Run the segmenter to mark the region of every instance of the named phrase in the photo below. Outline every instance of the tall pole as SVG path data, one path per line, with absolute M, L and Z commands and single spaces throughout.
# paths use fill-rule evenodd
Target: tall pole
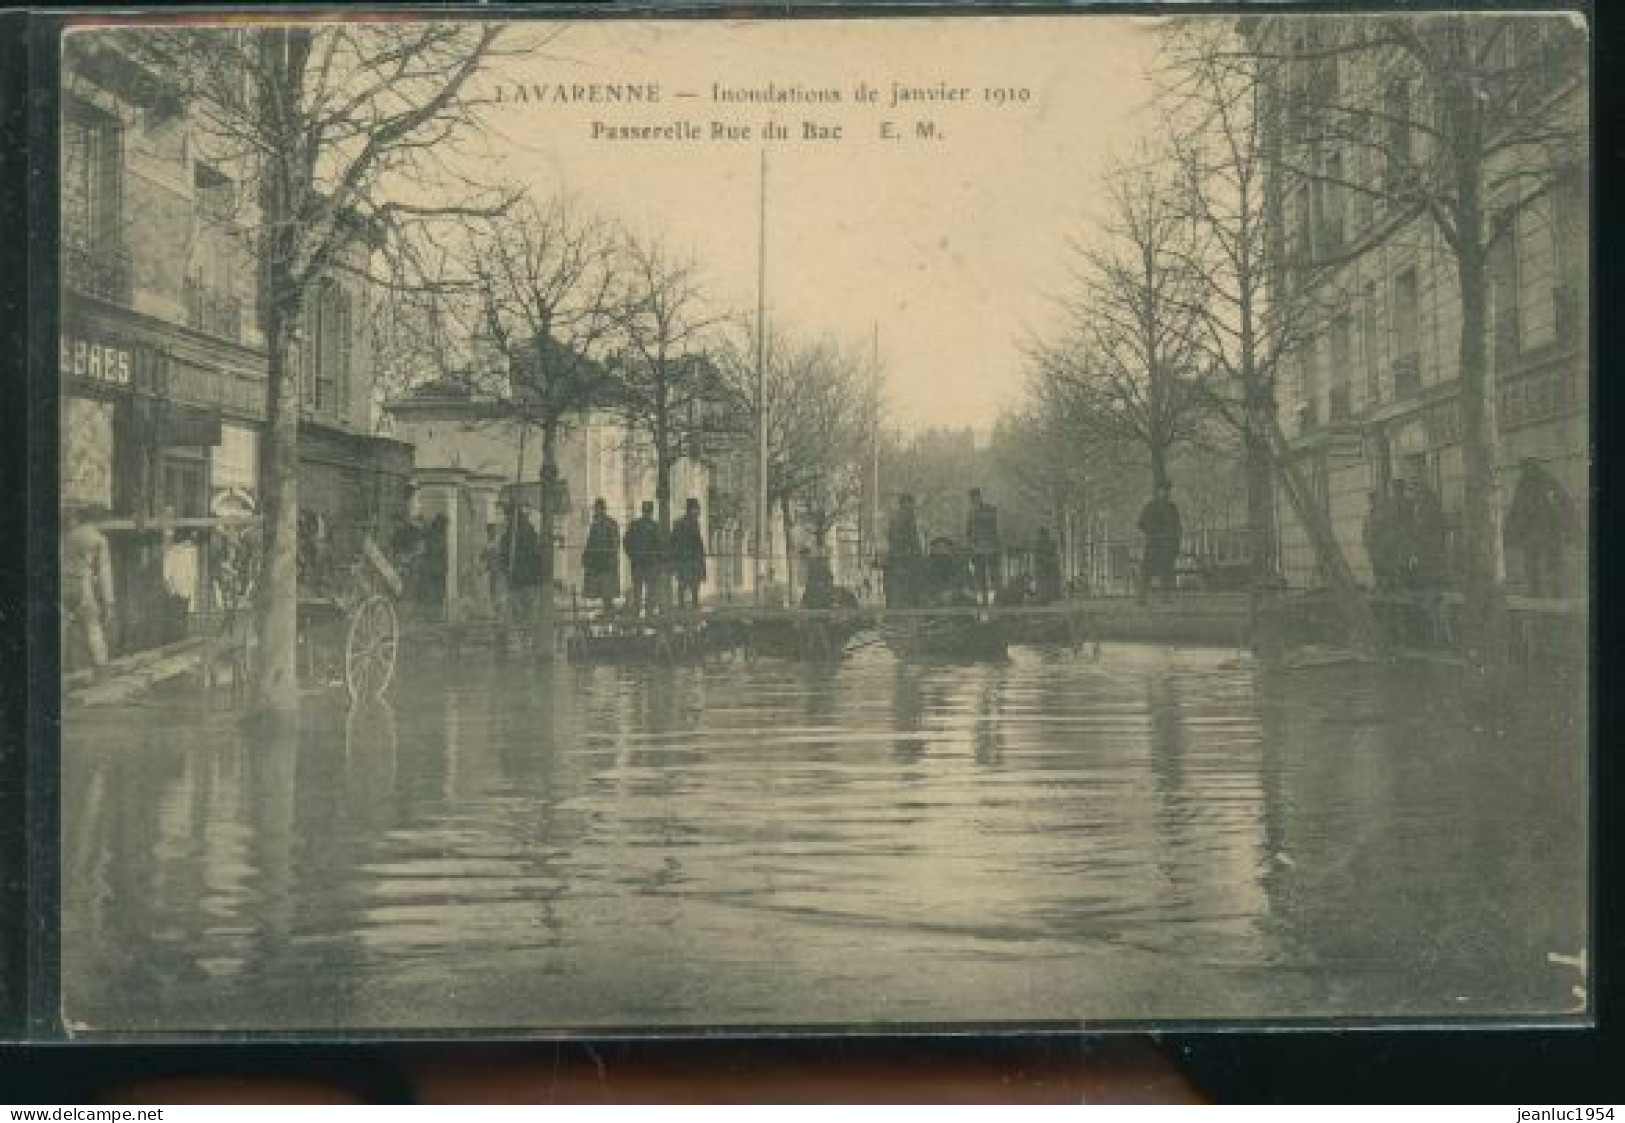
M 880 449 L 880 431 L 881 381 L 878 321 L 873 327 L 872 348 L 870 504 L 870 536 L 867 561 L 871 564 L 878 555 L 881 532 L 881 499 L 879 479 Z
M 760 153 L 758 251 L 758 303 L 756 329 L 756 362 L 757 482 L 755 531 L 756 583 L 759 600 L 763 584 L 764 564 L 767 540 L 768 504 L 768 439 L 766 382 L 765 281 L 766 275 L 765 252 L 765 217 L 766 153 L 764 147 Z

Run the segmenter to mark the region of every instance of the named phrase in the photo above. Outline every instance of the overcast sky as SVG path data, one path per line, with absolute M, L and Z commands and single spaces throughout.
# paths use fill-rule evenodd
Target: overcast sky
M 756 308 L 758 167 L 763 142 L 610 141 L 591 137 L 591 126 L 721 122 L 758 128 L 770 115 L 792 130 L 791 140 L 767 143 L 768 312 L 775 326 L 808 334 L 830 333 L 867 346 L 877 324 L 890 414 L 904 426 L 987 424 L 1021 395 L 1023 336 L 1055 318 L 1053 296 L 1067 285 L 1066 234 L 1084 234 L 1101 216 L 1101 177 L 1113 152 L 1128 155 L 1153 126 L 1146 66 L 1156 45 L 1151 21 L 1124 18 L 1032 17 L 995 19 L 603 22 L 570 24 L 530 57 L 503 59 L 482 78 L 480 94 L 505 100 L 488 108 L 486 143 L 502 176 L 528 184 L 541 195 L 566 190 L 635 230 L 658 232 L 702 261 L 708 289 L 722 307 Z M 659 83 L 660 105 L 516 103 L 514 84 Z M 775 85 L 841 90 L 840 106 L 715 104 L 712 83 L 734 88 Z M 892 82 L 914 87 L 969 87 L 971 100 L 890 109 Z M 985 87 L 1025 87 L 1030 99 L 999 108 L 982 99 Z M 800 141 L 802 120 L 842 126 L 842 141 Z M 874 106 L 854 106 L 852 90 L 861 81 L 881 91 Z M 908 138 L 919 118 L 935 120 L 937 140 Z M 881 139 L 884 120 L 892 121 L 905 139 Z

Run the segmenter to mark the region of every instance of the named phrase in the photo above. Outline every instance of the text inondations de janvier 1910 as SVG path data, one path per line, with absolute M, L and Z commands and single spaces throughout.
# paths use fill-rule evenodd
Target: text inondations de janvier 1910
M 931 82 L 859 81 L 848 85 L 764 82 L 735 84 L 717 80 L 676 87 L 661 82 L 553 83 L 501 83 L 491 88 L 490 103 L 512 109 L 550 112 L 584 130 L 591 140 L 605 142 L 661 142 L 681 144 L 836 144 L 858 140 L 900 144 L 939 143 L 952 137 L 955 120 L 976 112 L 1008 114 L 1036 107 L 1038 100 L 1030 86 L 969 84 L 940 79 Z

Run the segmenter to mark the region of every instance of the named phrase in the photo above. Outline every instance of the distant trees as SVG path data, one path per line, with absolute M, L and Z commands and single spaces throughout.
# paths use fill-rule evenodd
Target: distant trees
M 1118 168 L 1108 184 L 1112 216 L 1097 238 L 1069 243 L 1077 264 L 1074 289 L 1061 297 L 1067 319 L 1059 335 L 1029 347 L 1044 407 L 1069 420 L 1081 440 L 1095 436 L 1132 441 L 1146 449 L 1153 489 L 1169 480 L 1168 461 L 1174 448 L 1199 436 L 1211 408 L 1212 366 L 1205 361 L 1201 337 L 1201 279 L 1194 267 L 1197 232 L 1162 167 L 1148 162 Z
M 767 501 L 781 521 L 793 575 L 793 529 L 799 523 L 823 549 L 828 533 L 842 520 L 856 513 L 865 493 L 862 468 L 869 452 L 870 426 L 866 363 L 851 349 L 832 339 L 800 340 L 781 330 L 767 332 L 762 387 L 766 417 Z M 755 340 L 731 339 L 720 351 L 721 369 L 735 404 L 742 435 L 755 436 L 758 423 Z
M 661 529 L 670 530 L 672 472 L 692 437 L 708 426 L 707 415 L 718 408 L 724 396 L 717 368 L 708 353 L 723 317 L 712 310 L 704 293 L 698 261 L 676 252 L 659 239 L 622 234 L 614 255 L 615 282 L 610 298 L 612 308 L 614 353 L 610 360 L 614 390 L 611 405 L 652 450 L 656 472 L 656 502 Z

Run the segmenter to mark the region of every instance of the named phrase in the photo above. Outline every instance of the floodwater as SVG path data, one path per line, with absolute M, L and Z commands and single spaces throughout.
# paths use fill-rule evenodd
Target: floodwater
M 1536 704 L 1501 737 L 1473 731 L 1445 666 L 1341 667 L 1265 672 L 1234 652 L 1111 645 L 1097 661 L 1016 648 L 1008 664 L 910 666 L 870 649 L 833 668 L 764 661 L 703 666 L 547 667 L 473 660 L 406 667 L 391 708 L 348 713 L 336 698 L 314 697 L 298 731 L 252 735 L 225 703 L 184 696 L 67 714 L 64 727 L 63 1010 L 72 1029 L 117 1030 L 799 1025 L 1337 1017 L 1551 1018 L 1583 1008 L 1586 931 L 1586 766 L 1578 707 Z

